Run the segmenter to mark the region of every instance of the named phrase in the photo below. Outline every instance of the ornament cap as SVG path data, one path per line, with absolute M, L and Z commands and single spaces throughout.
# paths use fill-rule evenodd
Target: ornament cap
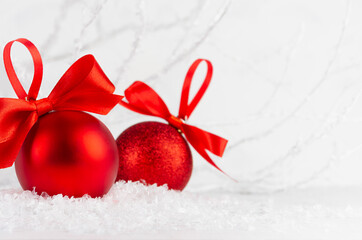
M 182 129 L 183 121 L 179 118 L 172 115 L 170 115 L 170 116 L 167 120 L 168 123 L 172 126 L 176 128 L 177 130 L 182 132 Z

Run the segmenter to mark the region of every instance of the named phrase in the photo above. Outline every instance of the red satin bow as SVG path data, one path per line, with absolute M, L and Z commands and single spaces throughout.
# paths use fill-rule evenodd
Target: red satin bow
M 12 166 L 21 147 L 28 133 L 39 117 L 53 110 L 67 110 L 86 111 L 106 115 L 123 97 L 113 94 L 115 88 L 100 67 L 92 55 L 86 55 L 75 62 L 63 75 L 47 98 L 36 100 L 42 79 L 43 68 L 40 54 L 36 47 L 29 40 L 21 38 L 10 42 L 5 46 L 3 55 L 4 59 L 5 68 L 10 81 L 19 99 L 5 98 L 0 98 L 0 168 L 4 168 Z M 11 60 L 10 54 L 11 46 L 15 41 L 23 44 L 29 51 L 32 57 L 34 65 L 34 77 L 28 95 L 25 91 L 16 75 Z
M 173 116 L 169 111 L 165 103 L 155 91 L 143 82 L 137 81 L 132 84 L 125 92 L 125 97 L 128 102 L 120 101 L 121 105 L 133 111 L 143 114 L 159 117 L 165 119 L 169 124 L 182 131 L 188 141 L 201 156 L 217 169 L 223 172 L 213 161 L 207 153 L 206 150 L 207 150 L 218 156 L 222 156 L 227 144 L 227 140 L 218 136 L 193 126 L 183 123 L 191 114 L 203 96 L 211 80 L 213 69 L 210 61 L 203 59 L 197 59 L 191 66 L 187 72 L 183 86 L 178 117 Z M 205 79 L 201 87 L 190 104 L 188 104 L 189 94 L 192 78 L 197 68 L 202 61 L 207 62 L 208 70 Z

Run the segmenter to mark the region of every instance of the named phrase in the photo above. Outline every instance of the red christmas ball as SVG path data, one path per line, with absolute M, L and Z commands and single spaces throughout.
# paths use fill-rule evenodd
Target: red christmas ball
M 156 122 L 143 122 L 132 126 L 124 131 L 116 140 L 119 154 L 119 167 L 117 180 L 134 181 L 141 181 L 147 184 L 153 184 L 162 185 L 167 184 L 170 189 L 181 190 L 186 186 L 191 176 L 192 170 L 192 157 L 190 149 L 187 142 L 178 130 L 167 124 Z
M 35 186 L 35 191 L 39 193 L 45 192 L 50 195 L 61 194 L 69 196 L 80 197 L 87 194 L 93 197 L 101 196 L 107 193 L 116 179 L 118 168 L 118 154 L 116 145 L 113 136 L 104 124 L 94 117 L 86 113 L 77 111 L 56 111 L 47 114 L 39 118 L 28 134 L 24 142 L 15 162 L 16 174 L 21 185 L 24 190 L 32 190 Z

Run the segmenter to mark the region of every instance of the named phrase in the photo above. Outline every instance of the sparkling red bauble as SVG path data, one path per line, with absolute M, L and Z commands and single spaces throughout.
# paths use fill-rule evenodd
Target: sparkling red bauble
M 149 184 L 153 184 L 162 185 L 167 184 L 170 189 L 181 190 L 185 187 L 191 177 L 192 169 L 192 157 L 190 149 L 187 142 L 178 130 L 167 124 L 156 122 L 143 122 L 132 126 L 124 131 L 116 140 L 119 153 L 119 167 L 117 180 L 134 181 L 140 181 Z
M 35 192 L 40 193 L 45 192 L 50 195 L 61 194 L 69 196 L 80 197 L 87 194 L 93 197 L 101 196 L 107 193 L 116 179 L 118 168 L 118 154 L 116 145 L 113 136 L 104 124 L 94 117 L 86 113 L 77 111 L 55 111 L 47 114 L 39 118 L 28 134 L 19 153 L 15 162 L 16 173 L 20 183 L 24 190 L 32 190 L 35 186 Z

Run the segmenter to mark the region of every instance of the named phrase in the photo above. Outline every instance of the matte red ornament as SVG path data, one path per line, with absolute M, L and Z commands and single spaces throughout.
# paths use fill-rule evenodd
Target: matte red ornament
M 190 149 L 187 142 L 178 130 L 170 125 L 158 122 L 143 122 L 132 126 L 124 131 L 117 139 L 117 143 L 119 154 L 119 167 L 117 180 L 136 181 L 142 180 L 148 184 L 153 184 L 162 185 L 167 184 L 170 189 L 183 190 L 187 184 L 191 176 L 193 163 Z
M 28 134 L 24 142 L 15 162 L 16 173 L 19 181 L 24 190 L 34 190 L 38 193 L 45 192 L 50 195 L 61 194 L 69 196 L 80 197 L 87 194 L 93 197 L 101 196 L 107 193 L 113 184 L 116 178 L 118 169 L 118 154 L 116 144 L 112 135 L 105 125 L 94 117 L 86 113 L 77 111 L 55 111 L 40 117 Z

